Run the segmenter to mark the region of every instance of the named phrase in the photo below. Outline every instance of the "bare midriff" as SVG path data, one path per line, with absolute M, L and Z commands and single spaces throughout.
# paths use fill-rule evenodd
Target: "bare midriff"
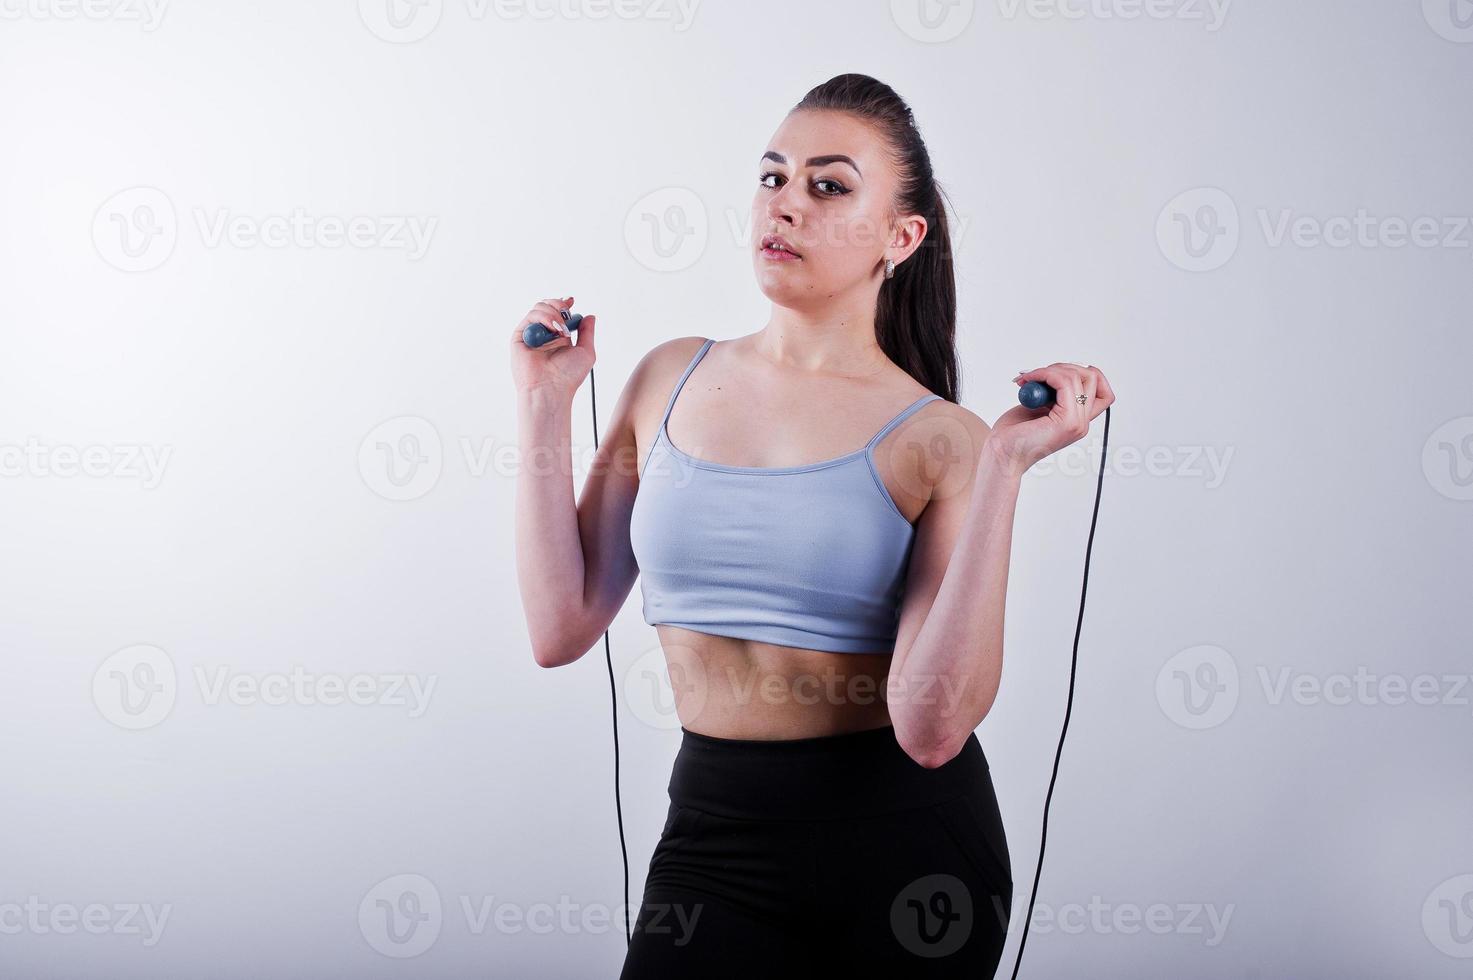
M 854 654 L 811 650 L 703 633 L 664 624 L 656 626 L 666 658 L 678 717 L 683 728 L 699 734 L 732 739 L 794 739 L 855 732 L 890 725 L 886 687 L 892 655 L 888 652 Z

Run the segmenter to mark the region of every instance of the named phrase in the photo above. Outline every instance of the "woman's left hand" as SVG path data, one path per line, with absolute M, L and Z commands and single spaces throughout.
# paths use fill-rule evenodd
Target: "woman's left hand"
M 1058 362 L 1046 367 L 1020 373 L 1012 380 L 1020 386 L 1029 381 L 1040 381 L 1052 387 L 1056 393 L 1055 402 L 1045 410 L 1033 410 L 1019 404 L 1005 412 L 993 425 L 986 445 L 1005 468 L 1020 475 L 1039 460 L 1081 439 L 1088 433 L 1090 423 L 1115 401 L 1115 396 L 1102 371 L 1096 367 L 1069 362 Z

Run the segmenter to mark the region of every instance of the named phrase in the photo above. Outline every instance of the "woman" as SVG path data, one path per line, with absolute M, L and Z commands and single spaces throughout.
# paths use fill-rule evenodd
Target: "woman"
M 1114 397 L 1099 369 L 1066 362 L 1019 374 L 1013 381 L 1044 380 L 1059 393 L 1047 414 L 1013 407 L 991 427 L 957 403 L 954 276 L 943 200 L 909 108 L 891 88 L 867 76 L 846 73 L 815 88 L 787 115 L 762 157 L 750 224 L 756 277 L 773 310 L 762 330 L 726 341 L 687 336 L 659 344 L 642 359 L 621 395 L 576 508 L 566 468 L 522 466 L 517 489 L 517 570 L 535 658 L 544 667 L 568 664 L 596 645 L 640 576 L 645 620 L 656 627 L 672 678 L 683 735 L 671 778 L 669 815 L 653 856 L 622 977 L 830 976 L 990 977 L 1003 949 L 1014 887 L 1006 839 L 985 756 L 974 732 L 998 693 L 1012 519 L 1022 474 L 1034 462 L 1081 438 Z M 562 323 L 572 297 L 537 303 L 517 327 L 512 346 L 524 453 L 567 461 L 573 394 L 595 362 L 595 316 L 584 318 L 576 346 Z M 538 350 L 522 345 L 521 331 L 537 320 L 564 334 Z

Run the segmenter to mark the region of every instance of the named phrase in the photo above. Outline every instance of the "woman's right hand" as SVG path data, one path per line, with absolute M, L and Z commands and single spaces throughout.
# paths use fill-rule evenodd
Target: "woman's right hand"
M 524 393 L 540 388 L 571 401 L 574 393 L 588 375 L 596 359 L 594 344 L 595 315 L 586 315 L 579 324 L 577 344 L 573 344 L 571 332 L 566 329 L 561 313 L 571 309 L 574 297 L 546 299 L 535 304 L 519 322 L 512 337 L 510 359 L 514 381 L 518 390 Z M 539 348 L 530 348 L 523 342 L 523 331 L 532 322 L 539 322 L 559 333 Z

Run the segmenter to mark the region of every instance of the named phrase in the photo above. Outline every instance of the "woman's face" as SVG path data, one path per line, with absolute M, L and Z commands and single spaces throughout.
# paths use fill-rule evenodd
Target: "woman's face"
M 884 258 L 891 258 L 898 264 L 918 246 L 925 233 L 925 219 L 915 214 L 896 219 L 891 213 L 899 181 L 879 133 L 855 115 L 836 111 L 799 110 L 790 113 L 776 132 L 758 166 L 759 181 L 751 211 L 751 244 L 759 289 L 776 304 L 799 309 L 825 302 L 872 299 L 882 282 Z M 792 251 L 775 254 L 763 244 L 772 234 L 784 238 Z

